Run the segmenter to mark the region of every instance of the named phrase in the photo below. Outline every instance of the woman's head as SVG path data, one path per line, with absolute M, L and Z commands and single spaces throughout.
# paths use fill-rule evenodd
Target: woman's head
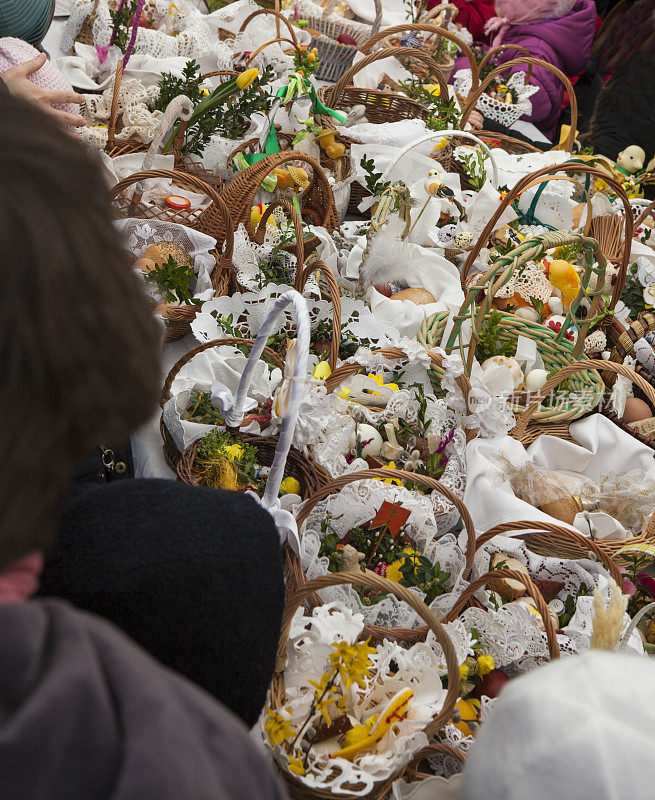
M 160 332 L 111 222 L 111 207 L 97 160 L 39 109 L 2 94 L 0 104 L 0 363 L 3 372 L 0 387 L 0 570 L 26 553 L 46 547 L 56 529 L 58 509 L 78 460 L 101 444 L 120 443 L 152 413 L 158 392 Z

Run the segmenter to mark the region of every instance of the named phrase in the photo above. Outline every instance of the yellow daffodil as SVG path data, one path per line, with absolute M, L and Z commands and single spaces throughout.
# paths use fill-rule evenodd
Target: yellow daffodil
M 289 756 L 288 763 L 288 768 L 290 772 L 296 775 L 304 776 L 306 773 L 300 756 L 293 755 Z
M 289 494 L 300 494 L 301 488 L 299 481 L 295 478 L 290 475 L 282 480 L 280 487 L 280 495 Z
M 406 563 L 404 558 L 395 561 L 387 567 L 385 575 L 387 579 L 395 582 L 399 582 L 403 576 L 400 568 Z M 408 546 L 408 547 L 403 548 L 402 552 L 407 555 L 412 555 L 417 557 L 420 555 L 419 551 L 414 548 Z
M 238 88 L 242 90 L 248 87 L 255 79 L 258 76 L 259 72 L 258 68 L 251 68 L 241 73 L 236 77 L 236 81 Z
M 440 96 L 441 89 L 439 85 L 437 84 L 428 84 L 423 87 L 428 91 L 435 96 Z
M 328 362 L 324 361 L 320 361 L 314 369 L 312 374 L 314 378 L 319 380 L 323 380 L 330 376 L 331 372 Z
M 478 667 L 478 672 L 480 676 L 483 676 L 495 669 L 495 661 L 493 656 L 487 654 L 483 654 L 477 657 Z
M 244 450 L 242 446 L 238 444 L 234 444 L 225 447 L 225 452 L 228 457 L 233 461 L 243 456 Z
M 343 683 L 347 689 L 351 688 L 353 682 L 363 688 L 366 684 L 366 679 L 369 675 L 371 666 L 370 655 L 376 652 L 375 648 L 369 646 L 367 642 L 357 642 L 353 644 L 343 641 L 333 643 L 334 652 L 330 654 L 329 660 L 331 664 L 337 671 Z
M 403 486 L 402 481 L 396 478 L 389 478 L 387 479 L 381 478 L 380 481 L 390 484 L 395 484 L 399 486 Z M 382 469 L 394 470 L 396 469 L 396 465 L 394 461 L 390 461 L 389 464 L 383 466 Z
M 291 725 L 291 721 L 267 705 L 266 710 L 267 714 L 264 726 L 269 739 L 270 744 L 274 746 L 283 742 L 289 739 L 295 735 L 295 731 Z
M 399 391 L 399 386 L 395 383 L 384 383 L 384 379 L 382 375 L 378 375 L 370 373 L 366 376 L 375 381 L 379 386 L 389 388 L 393 391 Z

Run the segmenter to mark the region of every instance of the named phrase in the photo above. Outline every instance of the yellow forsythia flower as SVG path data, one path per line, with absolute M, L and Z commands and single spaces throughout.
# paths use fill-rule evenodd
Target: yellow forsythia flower
M 480 676 L 486 675 L 494 669 L 495 669 L 495 661 L 493 656 L 487 654 L 483 654 L 477 657 L 478 667 L 478 671 Z

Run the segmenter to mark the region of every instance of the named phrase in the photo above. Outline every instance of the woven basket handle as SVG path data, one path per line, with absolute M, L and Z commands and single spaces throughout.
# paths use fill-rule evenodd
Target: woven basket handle
M 171 390 L 172 384 L 182 368 L 196 356 L 206 350 L 215 348 L 223 345 L 244 346 L 252 347 L 255 340 L 235 337 L 228 337 L 226 338 L 213 340 L 198 345 L 183 355 L 173 366 L 169 372 L 163 386 L 162 393 L 160 397 L 160 405 L 162 408 L 171 397 Z M 283 371 L 284 367 L 284 361 L 277 353 L 268 347 L 264 347 L 263 354 L 281 370 Z
M 420 23 L 406 23 L 384 29 L 372 37 L 361 46 L 360 50 L 365 53 L 373 50 L 374 46 L 383 39 L 405 31 L 426 32 L 437 37 L 445 38 L 454 43 L 467 59 L 469 63 L 472 75 L 472 90 L 476 89 L 479 84 L 479 72 L 477 62 L 472 50 L 460 37 L 441 27 L 435 25 Z M 410 48 L 404 48 L 409 53 Z M 393 48 L 396 52 L 399 48 Z
M 519 52 L 525 56 L 531 57 L 530 51 L 526 48 L 519 45 L 511 44 L 502 44 L 489 50 L 485 55 L 480 62 L 479 67 L 480 73 L 487 64 L 493 63 L 493 59 L 502 52 L 509 50 L 513 50 Z M 529 63 L 526 75 L 526 84 L 530 81 L 533 65 Z
M 546 69 L 556 76 L 563 84 L 569 96 L 571 108 L 571 125 L 566 144 L 567 151 L 572 152 L 574 144 L 578 121 L 578 108 L 577 99 L 571 82 L 563 72 L 553 65 L 540 59 L 525 56 L 506 62 L 493 70 L 476 89 L 472 84 L 471 91 L 467 98 L 466 104 L 462 112 L 461 125 L 463 127 L 470 114 L 475 108 L 478 100 L 493 80 L 514 67 L 523 65 L 536 66 Z
M 549 613 L 547 605 L 544 600 L 542 595 L 530 577 L 521 572 L 508 569 L 500 569 L 487 572 L 468 586 L 461 595 L 451 610 L 443 617 L 442 622 L 450 622 L 455 620 L 464 609 L 477 590 L 484 587 L 487 583 L 495 581 L 500 578 L 510 579 L 522 583 L 525 587 L 529 595 L 534 601 L 543 621 L 548 641 L 549 654 L 551 659 L 559 658 L 559 647 L 556 636 L 556 631 Z
M 108 123 L 108 131 L 107 148 L 115 148 L 115 143 L 116 125 L 122 78 L 124 67 L 122 59 L 119 59 L 116 70 L 110 111 L 110 115 Z
M 391 171 L 400 160 L 400 159 L 414 148 L 426 142 L 437 139 L 448 138 L 463 138 L 474 142 L 480 147 L 491 163 L 492 171 L 492 184 L 495 189 L 498 185 L 498 172 L 495 160 L 486 144 L 470 132 L 454 129 L 446 129 L 424 135 L 406 145 L 396 153 L 384 171 L 381 181 L 387 180 Z
M 649 204 L 639 216 L 635 223 L 635 228 L 639 228 L 639 227 L 651 213 L 655 212 L 655 200 Z
M 354 584 L 386 592 L 407 603 L 423 620 L 432 632 L 443 651 L 446 661 L 448 680 L 448 689 L 442 708 L 425 729 L 426 735 L 431 736 L 449 721 L 459 696 L 459 667 L 456 654 L 451 641 L 443 626 L 434 613 L 410 590 L 398 583 L 386 579 L 370 570 L 333 573 L 311 580 L 293 593 L 290 597 L 284 612 L 276 665 L 277 679 L 283 683 L 283 673 L 286 661 L 286 648 L 292 620 L 298 608 L 317 591 L 334 586 L 349 584 Z
M 287 38 L 278 36 L 261 45 L 250 55 L 245 64 L 244 68 L 248 68 L 259 53 L 273 44 L 277 43 L 281 44 L 286 43 L 291 45 L 299 56 L 303 54 L 297 43 Z
M 276 23 L 279 38 L 279 24 L 282 23 L 287 29 L 290 35 L 291 41 L 295 49 L 299 51 L 300 45 L 294 27 L 286 17 L 281 14 L 279 10 L 264 8 L 260 8 L 249 15 L 244 21 L 239 29 L 238 34 L 242 33 L 253 19 L 263 14 L 274 16 Z
M 434 7 L 429 11 L 421 15 L 420 22 L 424 23 L 435 24 L 441 27 L 445 27 L 444 23 L 447 25 L 459 12 L 459 8 L 455 4 L 447 2 L 443 2 Z M 442 14 L 444 15 L 440 21 L 435 23 L 432 21 Z
M 296 270 L 294 281 L 294 289 L 300 292 L 304 267 L 304 244 L 302 226 L 302 222 L 291 202 L 283 198 L 278 198 L 269 204 L 263 215 L 255 232 L 253 238 L 256 243 L 263 244 L 268 219 L 276 208 L 281 207 L 291 218 L 293 223 L 296 240 L 297 259 Z
M 325 278 L 328 287 L 332 309 L 332 333 L 329 358 L 328 363 L 331 371 L 335 371 L 339 357 L 339 349 L 341 338 L 341 313 L 340 290 L 336 279 L 330 268 L 322 260 L 317 260 L 303 270 L 299 291 L 302 292 L 309 277 L 315 272 L 320 270 Z
M 423 51 L 415 48 L 407 48 L 388 47 L 370 53 L 352 65 L 332 87 L 328 88 L 326 95 L 326 104 L 331 108 L 335 108 L 344 90 L 351 85 L 354 77 L 360 70 L 372 63 L 390 57 L 398 57 L 400 49 L 403 56 L 414 58 L 426 64 L 439 85 L 442 98 L 448 96 L 448 88 L 439 65 L 432 57 Z M 362 52 L 366 46 L 366 45 L 362 45 Z
M 477 538 L 476 544 L 476 551 L 496 536 L 519 530 L 530 531 L 530 536 L 534 535 L 545 538 L 549 538 L 548 534 L 555 534 L 558 539 L 562 538 L 573 544 L 592 552 L 595 557 L 605 568 L 616 582 L 621 585 L 621 574 L 616 563 L 596 542 L 576 531 L 571 530 L 561 525 L 545 522 L 518 521 L 499 524 Z
M 516 426 L 512 433 L 519 440 L 524 435 L 531 418 L 537 409 L 541 401 L 557 386 L 564 380 L 579 372 L 593 370 L 600 372 L 607 371 L 626 377 L 640 388 L 647 397 L 653 407 L 655 407 L 655 389 L 640 375 L 622 364 L 596 359 L 598 360 L 582 360 L 568 365 L 560 370 L 548 380 L 523 413 L 518 417 Z
M 334 479 L 316 491 L 309 499 L 305 501 L 296 514 L 297 523 L 300 528 L 318 502 L 349 484 L 357 481 L 376 479 L 386 480 L 392 478 L 402 481 L 410 481 L 423 485 L 432 491 L 436 491 L 445 497 L 457 508 L 467 532 L 466 562 L 464 577 L 468 575 L 472 566 L 475 552 L 475 529 L 468 510 L 461 500 L 449 489 L 435 479 L 428 476 L 396 469 L 380 469 L 365 470 L 346 474 Z
M 211 202 L 210 207 L 215 208 L 221 217 L 227 234 L 224 240 L 224 251 L 223 255 L 226 261 L 232 263 L 234 240 L 234 234 L 231 216 L 228 207 L 221 197 L 213 187 L 194 175 L 176 170 L 155 169 L 145 172 L 137 172 L 118 182 L 110 191 L 110 196 L 114 199 L 130 186 L 145 180 L 157 178 L 169 178 L 176 184 L 198 193 L 209 195 Z M 206 209 L 203 215 L 210 209 Z
M 537 179 L 543 176 L 554 175 L 561 173 L 582 173 L 604 179 L 622 201 L 626 212 L 624 248 L 623 258 L 612 296 L 610 308 L 614 307 L 622 292 L 629 259 L 629 251 L 633 233 L 632 213 L 629 201 L 625 192 L 618 182 L 612 179 L 603 171 L 580 162 L 570 161 L 563 164 L 546 167 L 525 176 L 518 181 L 499 205 L 471 251 L 462 269 L 462 280 L 464 285 L 471 268 L 481 249 L 485 246 L 496 227 L 498 221 L 503 213 L 520 194 Z

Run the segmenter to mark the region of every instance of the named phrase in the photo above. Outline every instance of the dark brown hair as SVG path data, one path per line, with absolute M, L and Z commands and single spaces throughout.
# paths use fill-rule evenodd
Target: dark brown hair
M 120 443 L 153 412 L 158 391 L 161 333 L 112 223 L 112 210 L 98 159 L 36 107 L 2 94 L 0 102 L 0 570 L 27 553 L 46 547 L 56 532 L 59 509 L 78 461 L 101 444 Z

